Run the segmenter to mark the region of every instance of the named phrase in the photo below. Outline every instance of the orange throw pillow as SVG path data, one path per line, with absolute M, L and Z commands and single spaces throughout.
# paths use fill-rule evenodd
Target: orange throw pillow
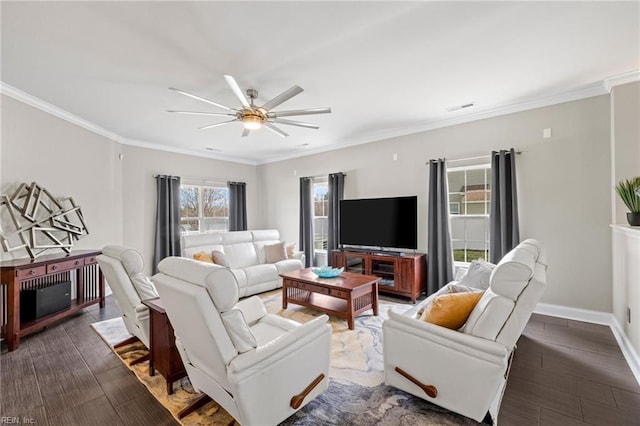
M 210 263 L 214 263 L 214 262 L 211 256 L 208 254 L 204 252 L 198 252 L 200 253 L 195 253 L 193 256 L 194 259 L 203 262 Z
M 482 296 L 484 292 L 462 292 L 458 293 L 449 293 L 438 296 L 427 306 L 421 317 L 422 320 L 444 327 L 456 330 L 463 326 L 472 311 Z

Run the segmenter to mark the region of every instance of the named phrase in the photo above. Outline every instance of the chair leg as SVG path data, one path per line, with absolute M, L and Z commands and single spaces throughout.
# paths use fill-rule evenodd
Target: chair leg
M 203 406 L 212 400 L 208 395 L 204 393 L 196 399 L 187 406 L 178 412 L 178 418 L 181 419 L 199 408 Z

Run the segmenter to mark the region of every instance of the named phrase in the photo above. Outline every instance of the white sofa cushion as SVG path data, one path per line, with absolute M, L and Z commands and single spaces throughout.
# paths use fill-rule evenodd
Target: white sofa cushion
M 462 330 L 464 333 L 494 341 L 501 330 L 505 322 L 513 310 L 514 305 L 513 301 L 494 293 L 491 289 L 487 289 L 482 297 L 469 316 Z
M 138 273 L 131 276 L 130 278 L 139 295 L 141 300 L 151 299 L 159 297 L 156 289 L 154 285 L 148 277 L 142 273 Z
M 253 243 L 238 243 L 225 246 L 225 255 L 229 264 L 232 269 L 239 269 L 258 264 L 258 257 Z
M 278 280 L 279 278 L 278 271 L 275 265 L 271 264 L 258 264 L 260 265 L 249 266 L 243 269 L 246 275 L 247 281 L 247 285 L 250 286 L 261 283 L 269 281 Z
M 301 264 L 300 260 L 296 259 L 285 259 L 287 260 L 282 260 L 274 264 L 277 269 L 279 275 L 280 274 L 290 272 L 296 270 L 301 269 Z

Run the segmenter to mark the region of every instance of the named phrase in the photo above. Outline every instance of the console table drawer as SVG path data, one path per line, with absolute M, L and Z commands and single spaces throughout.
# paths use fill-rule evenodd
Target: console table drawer
M 76 268 L 80 266 L 84 265 L 84 259 L 75 259 L 56 263 L 47 265 L 47 272 L 48 274 L 60 272 Z
M 349 293 L 343 290 L 331 289 L 329 294 L 332 296 L 337 297 L 343 299 L 348 299 L 349 297 Z
M 40 276 L 45 275 L 46 271 L 46 270 L 45 266 L 37 266 L 39 267 L 35 267 L 27 269 L 20 270 L 16 270 L 16 277 L 20 279 L 24 279 L 33 278 Z
M 85 263 L 83 264 L 87 265 L 96 264 L 97 262 L 97 257 L 95 256 L 89 256 L 91 257 L 86 257 L 84 260 Z
M 323 287 L 305 283 L 292 281 L 288 280 L 287 282 L 287 286 L 297 288 L 315 293 L 327 295 L 329 294 L 329 289 Z

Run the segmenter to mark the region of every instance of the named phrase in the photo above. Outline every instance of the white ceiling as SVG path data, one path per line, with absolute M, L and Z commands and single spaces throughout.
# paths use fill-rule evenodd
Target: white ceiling
M 54 106 L 125 143 L 152 146 L 209 157 L 233 159 L 256 164 L 417 131 L 493 111 L 546 99 L 560 99 L 569 92 L 590 94 L 603 80 L 640 69 L 640 2 L 558 2 L 546 3 L 524 2 L 96 2 L 1 2 L 1 77 L 4 93 L 25 93 Z M 222 75 L 231 73 L 243 89 L 256 88 L 263 103 L 296 83 L 306 90 L 275 110 L 330 106 L 332 114 L 299 117 L 303 121 L 320 124 L 319 130 L 280 125 L 290 136 L 284 139 L 263 128 L 242 139 L 240 122 L 201 131 L 196 128 L 225 119 L 166 113 L 166 108 L 224 112 L 166 89 L 171 85 L 233 107 L 240 106 Z M 475 107 L 448 113 L 447 108 L 474 101 Z

